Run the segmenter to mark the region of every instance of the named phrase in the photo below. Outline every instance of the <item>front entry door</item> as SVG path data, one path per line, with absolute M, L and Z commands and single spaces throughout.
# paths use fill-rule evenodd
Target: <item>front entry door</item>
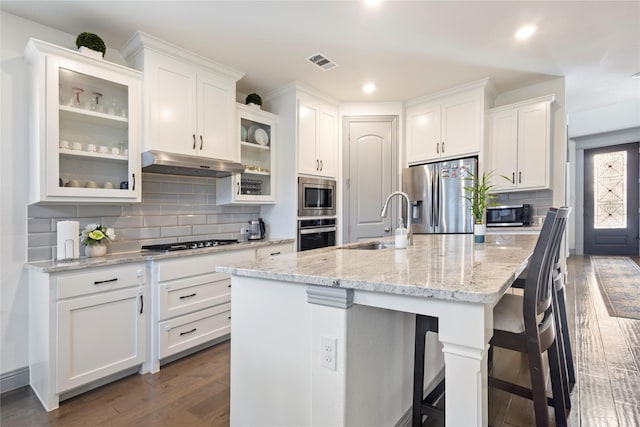
M 397 116 L 379 116 L 377 117 L 346 117 L 344 127 L 348 133 L 345 138 L 348 143 L 345 152 L 345 187 L 345 238 L 349 243 L 365 239 L 391 236 L 391 225 L 396 223 L 394 216 L 396 209 L 390 209 L 386 218 L 381 218 L 380 213 L 386 197 L 397 188 L 396 175 L 396 150 Z M 397 206 L 397 198 L 392 206 Z
M 590 255 L 622 255 L 637 256 L 639 252 L 639 218 L 638 214 L 639 204 L 639 160 L 638 153 L 640 143 L 633 143 L 585 150 L 584 163 L 585 174 L 584 179 L 584 253 Z

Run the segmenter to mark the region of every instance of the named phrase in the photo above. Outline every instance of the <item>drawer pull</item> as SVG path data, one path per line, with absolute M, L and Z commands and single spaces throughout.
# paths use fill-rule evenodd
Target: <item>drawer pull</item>
M 189 334 L 194 332 L 198 329 L 197 328 L 193 328 L 192 330 L 185 332 L 181 332 L 180 335 L 181 336 Z
M 116 282 L 118 279 L 119 278 L 114 278 L 112 279 L 100 281 L 94 281 L 94 285 L 98 285 L 112 282 Z
M 193 293 L 189 295 L 180 296 L 179 299 L 183 299 L 190 298 L 196 296 L 196 293 Z
M 270 253 L 270 256 L 280 255 L 281 253 L 279 250 L 278 252 L 274 252 Z
M 144 301 L 143 300 L 143 295 L 140 295 L 140 310 L 139 314 L 143 314 Z

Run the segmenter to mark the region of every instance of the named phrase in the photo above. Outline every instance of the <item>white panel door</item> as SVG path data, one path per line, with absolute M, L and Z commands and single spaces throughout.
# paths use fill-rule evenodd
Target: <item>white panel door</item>
M 236 148 L 237 144 L 234 135 L 235 85 L 205 73 L 198 72 L 198 91 L 197 95 L 198 103 L 198 123 L 197 146 L 198 155 L 206 157 L 234 161 L 238 160 Z
M 517 184 L 519 189 L 548 187 L 550 162 L 546 161 L 549 157 L 549 131 L 550 127 L 547 121 L 549 116 L 548 112 L 549 104 L 545 102 L 541 102 L 530 106 L 523 107 L 518 110 L 518 161 Z
M 57 303 L 58 313 L 58 374 L 57 391 L 60 393 L 143 363 L 145 359 L 145 321 L 146 317 L 143 296 L 143 288 L 133 287 L 125 289 L 61 301 Z
M 195 134 L 197 125 L 196 120 L 196 71 L 177 62 L 164 61 L 156 66 L 155 82 L 151 96 L 151 121 L 150 132 L 152 136 L 149 142 L 154 149 L 164 151 L 192 155 L 196 154 Z

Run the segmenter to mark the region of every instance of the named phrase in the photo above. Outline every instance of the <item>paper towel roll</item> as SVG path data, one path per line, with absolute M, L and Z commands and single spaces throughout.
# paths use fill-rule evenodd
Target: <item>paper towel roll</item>
M 59 260 L 74 259 L 79 258 L 79 221 L 61 221 L 57 223 L 57 259 Z

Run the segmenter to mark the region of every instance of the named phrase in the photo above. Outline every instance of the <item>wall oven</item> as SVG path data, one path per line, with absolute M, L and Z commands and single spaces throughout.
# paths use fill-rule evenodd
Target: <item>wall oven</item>
M 317 216 L 336 216 L 336 180 L 331 180 L 306 177 L 298 177 L 298 217 Z
M 331 246 L 335 246 L 336 240 L 336 218 L 325 218 L 323 219 L 304 219 L 298 221 L 298 251 L 303 251 Z

